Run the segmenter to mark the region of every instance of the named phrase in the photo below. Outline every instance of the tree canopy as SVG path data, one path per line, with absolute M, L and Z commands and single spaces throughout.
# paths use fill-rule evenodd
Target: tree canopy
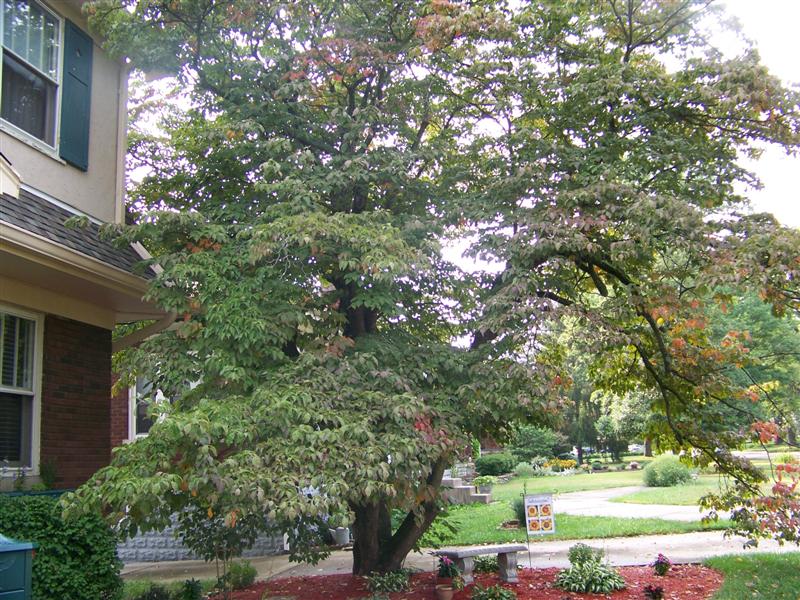
M 109 48 L 144 69 L 170 70 L 190 87 L 191 110 L 166 113 L 162 135 L 136 136 L 131 156 L 152 171 L 131 193 L 137 224 L 111 232 L 126 241 L 142 240 L 162 268 L 148 296 L 183 320 L 125 355 L 129 373 L 144 373 L 167 395 L 183 393 L 148 437 L 117 451 L 111 466 L 100 471 L 72 500 L 103 509 L 129 529 L 162 526 L 171 512 L 195 507 L 233 527 L 243 516 L 267 512 L 273 521 L 302 538 L 301 520 L 346 511 L 354 518 L 354 573 L 396 569 L 440 510 L 438 490 L 444 468 L 469 446 L 469 437 L 490 433 L 502 439 L 514 421 L 542 422 L 558 412 L 570 381 L 557 334 L 565 317 L 575 324 L 573 340 L 593 357 L 588 370 L 596 389 L 653 394 L 663 447 L 685 451 L 700 463 L 716 462 L 742 482 L 737 506 L 760 495 L 761 472 L 729 452 L 746 436 L 719 419 L 732 401 L 753 392 L 720 366 L 754 362 L 740 330 L 713 335 L 711 311 L 737 289 L 757 293 L 778 317 L 799 310 L 800 235 L 766 215 L 745 215 L 737 185 L 757 182 L 736 160 L 771 142 L 794 152 L 800 143 L 799 96 L 761 67 L 756 50 L 725 58 L 707 42 L 702 27 L 715 16 L 705 1 L 583 0 L 530 3 L 360 0 L 276 2 L 257 0 L 97 0 L 86 8 Z M 442 257 L 442 243 L 451 236 L 469 240 L 468 255 L 495 262 L 501 270 L 468 273 Z M 778 510 L 789 511 L 770 533 L 797 540 L 797 489 L 781 490 Z M 408 515 L 394 531 L 389 516 L 395 508 Z

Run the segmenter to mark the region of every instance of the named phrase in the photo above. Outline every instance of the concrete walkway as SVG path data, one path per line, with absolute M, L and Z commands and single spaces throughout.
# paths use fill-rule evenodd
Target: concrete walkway
M 687 521 L 699 521 L 704 513 L 696 506 L 631 504 L 611 502 L 610 499 L 647 489 L 639 485 L 598 490 L 573 492 L 558 494 L 554 499 L 554 505 L 556 513 L 587 516 L 601 516 L 631 518 L 656 518 L 668 520 Z
M 724 538 L 722 531 L 683 534 L 644 536 L 590 540 L 583 541 L 591 546 L 604 549 L 610 563 L 618 566 L 649 564 L 659 553 L 663 553 L 676 563 L 696 563 L 711 557 L 727 554 L 742 554 L 758 552 L 783 552 L 798 551 L 797 547 L 787 545 L 782 547 L 772 542 L 762 542 L 757 550 L 744 549 L 742 538 Z M 317 565 L 290 564 L 286 555 L 251 559 L 258 572 L 258 580 L 276 577 L 305 576 L 350 573 L 352 566 L 352 551 L 336 551 L 328 558 Z M 165 582 L 186 579 L 192 577 L 199 579 L 216 579 L 215 565 L 199 561 L 180 561 L 172 563 L 128 564 L 122 572 L 126 579 L 146 579 Z M 519 564 L 523 567 L 545 568 L 549 567 L 564 568 L 570 565 L 567 556 L 568 549 L 580 540 L 531 542 L 530 551 L 519 555 Z M 412 553 L 407 558 L 405 567 L 426 571 L 434 571 L 436 560 L 429 554 Z

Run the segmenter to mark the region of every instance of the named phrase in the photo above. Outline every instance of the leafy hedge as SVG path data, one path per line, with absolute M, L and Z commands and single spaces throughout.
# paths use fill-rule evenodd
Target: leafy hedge
M 510 454 L 504 453 L 497 453 L 484 455 L 475 460 L 475 466 L 476 472 L 480 475 L 501 475 L 511 472 L 516 463 L 514 458 Z
M 19 496 L 11 497 L 0 495 L 0 533 L 17 540 L 36 542 L 38 546 L 33 562 L 33 597 L 40 600 L 119 600 L 122 596 L 122 581 L 119 575 L 121 566 L 116 554 L 116 539 L 112 532 L 99 517 L 85 516 L 68 521 L 62 519 L 58 499 L 46 496 Z
M 644 481 L 646 486 L 651 487 L 669 487 L 688 482 L 691 477 L 691 472 L 687 466 L 681 462 L 678 457 L 670 455 L 665 455 L 656 459 L 646 466 L 644 470 Z

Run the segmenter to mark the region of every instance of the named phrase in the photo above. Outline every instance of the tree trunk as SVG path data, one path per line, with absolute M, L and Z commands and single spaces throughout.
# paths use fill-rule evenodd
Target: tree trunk
M 356 516 L 353 526 L 354 547 L 353 552 L 353 575 L 367 575 L 374 572 L 383 573 L 399 570 L 408 554 L 429 527 L 439 512 L 439 505 L 435 499 L 422 502 L 419 506 L 423 516 L 419 522 L 414 512 L 409 512 L 395 533 L 391 534 L 391 514 L 385 501 L 351 506 Z M 435 464 L 425 483 L 438 491 L 447 461 L 447 457 L 441 457 Z
M 652 452 L 652 443 L 651 438 L 647 437 L 646 439 L 645 437 L 645 444 L 644 455 L 647 457 L 652 457 L 653 453 Z
M 577 465 L 582 465 L 583 463 L 583 449 L 579 439 L 579 443 L 577 447 Z

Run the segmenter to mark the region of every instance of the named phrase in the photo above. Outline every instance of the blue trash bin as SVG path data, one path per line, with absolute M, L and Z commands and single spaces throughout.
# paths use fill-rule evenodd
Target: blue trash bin
M 32 565 L 33 551 L 37 545 L 29 542 L 20 542 L 6 537 L 0 534 L 0 600 L 32 600 Z

